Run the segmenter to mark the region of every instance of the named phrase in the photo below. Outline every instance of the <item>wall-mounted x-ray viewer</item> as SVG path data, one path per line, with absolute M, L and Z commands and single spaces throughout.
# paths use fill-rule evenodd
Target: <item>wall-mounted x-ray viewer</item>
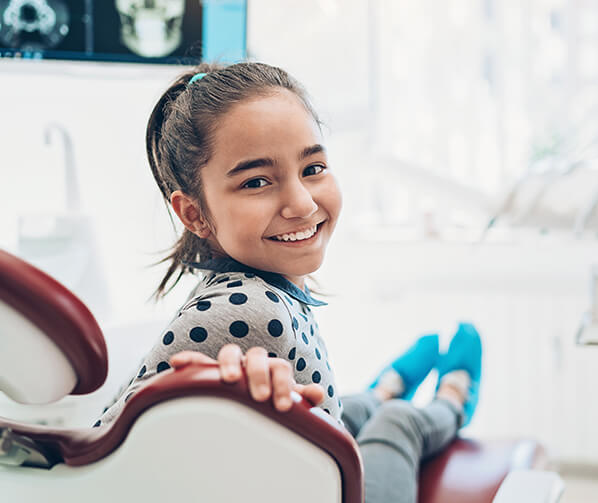
M 0 58 L 48 59 L 179 64 L 191 64 L 201 60 L 228 63 L 246 59 L 246 34 L 247 0 L 0 0 Z

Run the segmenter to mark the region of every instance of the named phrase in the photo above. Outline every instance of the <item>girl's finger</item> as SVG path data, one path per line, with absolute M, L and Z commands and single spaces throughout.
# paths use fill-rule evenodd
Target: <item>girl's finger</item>
M 221 348 L 218 354 L 218 362 L 220 365 L 220 372 L 223 381 L 227 383 L 235 383 L 242 377 L 242 357 L 243 357 L 241 349 L 237 344 L 227 344 Z
M 289 410 L 292 406 L 291 392 L 293 388 L 294 382 L 292 368 L 288 361 L 277 358 L 271 358 L 269 362 L 272 382 L 274 407 L 278 410 L 282 412 Z
M 213 359 L 202 353 L 195 351 L 183 351 L 170 356 L 170 362 L 171 366 L 176 369 L 184 367 L 191 364 L 212 364 L 217 363 Z
M 263 347 L 253 347 L 248 350 L 246 354 L 246 370 L 250 393 L 256 401 L 265 401 L 270 397 L 272 390 L 271 385 L 269 364 L 267 352 Z
M 325 391 L 320 385 L 316 384 L 303 385 L 299 384 L 294 384 L 293 390 L 297 392 L 307 400 L 313 405 L 317 405 L 321 403 L 324 399 L 325 395 Z

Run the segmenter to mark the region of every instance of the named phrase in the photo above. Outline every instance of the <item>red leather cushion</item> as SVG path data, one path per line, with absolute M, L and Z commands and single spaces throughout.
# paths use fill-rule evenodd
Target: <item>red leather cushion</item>
M 421 465 L 418 503 L 491 503 L 506 475 L 513 469 L 537 467 L 544 455 L 544 451 L 536 442 L 528 440 L 494 441 L 484 441 L 484 443 L 462 438 L 458 438 L 444 451 Z

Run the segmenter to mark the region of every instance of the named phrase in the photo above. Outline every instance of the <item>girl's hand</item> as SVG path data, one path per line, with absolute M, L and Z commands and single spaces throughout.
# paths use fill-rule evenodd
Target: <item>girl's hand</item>
M 195 351 L 184 351 L 171 356 L 170 363 L 175 369 L 183 367 L 189 364 L 219 364 L 222 381 L 229 383 L 234 383 L 240 380 L 242 375 L 242 368 L 245 367 L 250 393 L 254 400 L 261 402 L 268 400 L 272 395 L 275 408 L 281 412 L 288 411 L 292 406 L 291 392 L 294 391 L 298 393 L 314 405 L 319 404 L 324 398 L 324 389 L 317 384 L 301 385 L 294 381 L 292 368 L 288 361 L 280 358 L 270 358 L 263 347 L 254 347 L 248 350 L 244 357 L 240 347 L 234 344 L 227 344 L 220 349 L 217 362 L 206 355 Z

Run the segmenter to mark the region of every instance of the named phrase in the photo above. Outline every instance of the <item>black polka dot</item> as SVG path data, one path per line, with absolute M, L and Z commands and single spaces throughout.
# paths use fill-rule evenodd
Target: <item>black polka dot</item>
M 317 371 L 315 371 L 312 375 L 312 381 L 315 383 L 319 383 L 321 380 L 321 376 L 319 372 Z
M 236 281 L 234 281 L 227 284 L 227 288 L 230 288 L 242 286 L 242 281 L 238 280 Z
M 268 355 L 269 357 L 273 358 L 277 358 L 277 354 L 273 352 L 269 352 Z
M 216 281 L 216 285 L 217 284 L 229 281 L 230 279 L 230 277 L 228 276 L 223 276 L 225 277 L 220 278 Z
M 299 325 L 297 320 L 294 316 L 292 319 L 292 325 L 295 330 L 299 328 L 298 327 Z
M 315 353 L 318 360 L 321 360 L 321 355 L 319 350 L 320 349 L 316 347 L 315 349 Z
M 328 414 L 330 415 L 331 414 L 329 410 L 330 409 L 324 408 L 323 410 Z
M 248 324 L 243 321 L 239 320 L 232 323 L 229 328 L 229 332 L 236 338 L 241 338 L 245 337 L 248 333 L 249 329 Z
M 207 330 L 200 326 L 199 326 L 192 328 L 189 334 L 190 338 L 195 342 L 199 343 L 203 342 L 207 339 L 208 335 Z
M 211 302 L 208 300 L 204 300 L 206 301 L 199 301 L 196 306 L 196 309 L 200 311 L 204 311 L 208 310 L 211 306 Z
M 246 278 L 251 278 L 255 277 L 255 274 L 253 273 L 246 273 L 244 274 Z
M 297 370 L 300 371 L 304 370 L 306 366 L 306 363 L 304 359 L 303 358 L 299 358 L 299 359 L 297 362 Z
M 282 334 L 283 330 L 283 326 L 281 322 L 276 319 L 272 319 L 268 324 L 268 331 L 270 335 L 274 337 L 278 337 Z
M 234 304 L 235 305 L 239 305 L 244 304 L 247 300 L 248 299 L 246 295 L 242 293 L 235 293 L 230 295 L 229 299 L 230 303 Z
M 294 360 L 296 355 L 296 349 L 294 346 L 290 351 L 288 355 L 288 357 L 290 360 Z
M 310 325 L 310 332 L 311 336 L 314 336 L 314 329 L 312 325 Z
M 141 378 L 145 374 L 147 370 L 146 365 L 143 365 L 138 374 L 138 378 Z
M 216 276 L 216 274 L 212 273 L 207 279 L 207 283 L 210 283 Z
M 94 423 L 93 427 L 99 427 L 101 424 L 101 420 L 97 420 L 96 423 Z
M 337 402 L 340 409 L 342 406 L 342 404 L 340 399 L 338 399 L 338 402 Z
M 128 394 L 125 399 L 125 404 L 134 394 L 134 392 L 132 392 Z
M 302 333 L 302 338 L 305 344 L 309 344 L 309 342 L 308 338 L 305 333 Z
M 164 336 L 162 341 L 164 345 L 169 345 L 173 342 L 174 338 L 174 334 L 172 331 L 168 331 Z
M 327 390 L 328 396 L 332 398 L 334 395 L 334 389 L 332 385 L 329 385 Z
M 157 367 L 157 372 L 159 373 L 166 370 L 170 368 L 169 362 L 163 361 L 159 363 Z
M 279 299 L 277 295 L 272 292 L 268 291 L 265 292 L 265 293 L 268 298 L 273 302 L 278 303 L 279 301 Z

